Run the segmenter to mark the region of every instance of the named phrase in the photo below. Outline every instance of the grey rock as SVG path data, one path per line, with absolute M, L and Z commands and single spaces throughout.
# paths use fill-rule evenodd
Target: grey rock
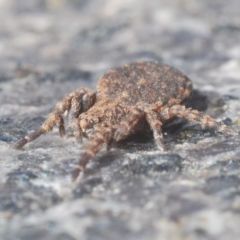
M 34 1 L 0 0 L 0 153 L 0 239 L 9 240 L 45 239 L 50 240 L 58 239 L 71 240 L 75 239 L 98 240 L 138 239 L 167 240 L 189 239 L 194 240 L 209 239 L 213 240 L 240 239 L 240 177 L 239 136 L 227 137 L 208 129 L 177 119 L 164 127 L 167 152 L 161 153 L 157 152 L 151 134 L 134 137 L 115 145 L 108 154 L 104 148 L 88 166 L 84 175 L 74 185 L 70 180 L 71 173 L 78 160 L 82 147 L 76 144 L 71 134 L 62 140 L 58 135 L 57 131 L 41 137 L 20 150 L 13 150 L 12 145 L 27 133 L 38 127 L 59 100 L 80 86 L 95 88 L 98 78 L 108 69 L 130 62 L 140 60 L 150 60 L 159 61 L 174 66 L 188 75 L 194 83 L 194 93 L 188 104 L 239 130 L 240 58 L 240 29 L 239 0 L 204 0 L 200 1 L 172 0 L 151 1 L 135 0 L 128 1 L 118 0 L 113 1 L 101 0 L 86 1 L 82 0 L 56 0 Z

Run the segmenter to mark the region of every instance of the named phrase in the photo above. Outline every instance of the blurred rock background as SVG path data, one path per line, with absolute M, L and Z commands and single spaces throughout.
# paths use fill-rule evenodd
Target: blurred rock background
M 108 69 L 130 62 L 140 60 L 152 60 L 166 63 L 175 67 L 187 74 L 193 81 L 195 90 L 189 105 L 204 111 L 215 118 L 239 129 L 240 105 L 239 101 L 240 85 L 240 0 L 199 0 L 116 0 L 112 1 L 102 0 L 0 0 L 0 175 L 0 238 L 6 240 L 29 240 L 33 239 L 60 240 L 86 239 L 87 240 L 117 239 L 188 240 L 216 239 L 221 240 L 240 238 L 240 174 L 239 137 L 226 137 L 208 129 L 202 129 L 197 125 L 178 120 L 165 127 L 167 153 L 157 153 L 152 137 L 147 135 L 133 138 L 117 145 L 107 154 L 104 148 L 88 166 L 85 176 L 75 184 L 71 184 L 70 179 L 71 172 L 78 160 L 82 147 L 75 144 L 74 140 L 70 135 L 64 139 L 60 138 L 56 130 L 26 146 L 24 150 L 14 151 L 11 145 L 27 133 L 38 127 L 59 100 L 80 86 L 87 86 L 94 89 L 100 76 Z

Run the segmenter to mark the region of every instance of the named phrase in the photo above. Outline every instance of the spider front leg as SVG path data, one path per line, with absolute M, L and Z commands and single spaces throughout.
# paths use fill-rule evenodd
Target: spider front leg
M 69 112 L 69 115 L 71 119 L 77 118 L 80 113 L 85 111 L 93 105 L 95 101 L 95 93 L 90 90 L 86 88 L 79 88 L 79 89 L 73 92 L 56 104 L 56 106 L 52 113 L 49 114 L 49 115 L 40 128 L 36 130 L 32 133 L 19 140 L 15 145 L 14 147 L 15 149 L 19 149 L 25 145 L 25 144 L 34 140 L 43 134 L 45 134 L 52 130 L 54 126 L 58 125 L 59 129 L 60 136 L 63 136 L 65 134 L 65 130 L 63 116 L 64 112 L 67 111 Z
M 156 112 L 152 111 L 148 112 L 146 114 L 147 123 L 148 122 L 150 126 L 153 131 L 153 134 L 155 142 L 159 150 L 164 151 L 163 139 L 162 128 L 162 123 L 159 119 Z
M 107 144 L 111 141 L 113 134 L 113 129 L 111 128 L 107 128 L 101 127 L 103 128 L 96 129 L 96 131 L 91 138 L 85 147 L 83 152 L 81 155 L 78 165 L 75 169 L 72 174 L 72 181 L 74 182 L 77 178 L 80 172 L 83 172 L 88 162 L 100 151 L 104 144 L 109 145 Z
M 218 122 L 209 116 L 203 113 L 181 105 L 175 105 L 169 108 L 167 107 L 161 110 L 160 117 L 162 119 L 167 120 L 173 117 L 178 117 L 187 119 L 187 120 L 196 122 L 202 126 L 205 127 L 209 127 L 214 129 L 225 134 L 232 135 L 238 135 L 238 132 L 232 128 Z
M 80 88 L 78 92 L 74 92 L 74 95 L 71 100 L 71 107 L 68 113 L 68 124 L 71 129 L 73 132 L 74 137 L 76 138 L 77 142 L 82 142 L 82 138 L 83 134 L 79 121 L 78 117 L 82 112 L 86 112 L 89 108 L 93 106 L 96 101 L 96 96 L 95 92 L 92 92 L 88 90 L 88 92 L 80 91 L 81 90 Z
M 134 133 L 135 128 L 141 119 L 143 119 L 143 118 L 145 114 L 144 112 L 141 108 L 135 107 L 131 109 L 127 115 L 128 115 L 127 119 L 124 122 L 123 121 L 115 132 L 113 137 L 115 141 L 119 141 L 124 139 L 126 138 L 133 133 Z

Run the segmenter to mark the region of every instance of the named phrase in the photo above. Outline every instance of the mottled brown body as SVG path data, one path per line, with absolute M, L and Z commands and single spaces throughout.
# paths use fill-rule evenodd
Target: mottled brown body
M 122 104 L 127 105 L 145 104 L 158 105 L 160 104 L 165 105 L 171 100 L 175 103 L 179 103 L 188 98 L 192 90 L 192 83 L 186 76 L 179 71 L 169 66 L 151 62 L 143 62 L 139 63 L 134 63 L 115 69 L 108 71 L 100 80 L 97 89 L 98 100 L 103 99 L 119 100 Z
M 61 136 L 65 134 L 64 122 L 63 117 L 64 112 L 68 111 L 68 124 L 72 130 L 78 142 L 82 142 L 82 138 L 84 137 L 89 139 L 80 158 L 79 165 L 75 170 L 73 174 L 73 180 L 76 179 L 80 171 L 83 171 L 89 160 L 94 157 L 105 143 L 108 147 L 112 141 L 119 141 L 133 134 L 143 130 L 142 127 L 146 121 L 152 129 L 155 141 L 160 151 L 164 151 L 163 142 L 162 125 L 168 120 L 174 117 L 184 118 L 198 123 L 204 126 L 211 127 L 220 132 L 231 135 L 238 135 L 237 131 L 227 126 L 196 110 L 184 107 L 184 102 L 188 99 L 191 94 L 192 88 L 192 82 L 181 72 L 169 66 L 152 62 L 139 62 L 126 65 L 122 67 L 111 70 L 104 74 L 97 86 L 97 93 L 85 88 L 81 88 L 72 93 L 57 104 L 54 110 L 39 129 L 19 141 L 14 148 L 20 148 L 27 143 L 48 132 L 56 125 L 59 127 L 59 131 Z

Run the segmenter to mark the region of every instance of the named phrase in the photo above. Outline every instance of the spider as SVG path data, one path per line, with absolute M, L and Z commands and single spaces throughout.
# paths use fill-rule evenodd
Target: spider
M 62 137 L 65 133 L 63 114 L 67 112 L 68 125 L 77 141 L 81 143 L 83 137 L 88 139 L 79 161 L 78 167 L 73 171 L 72 180 L 75 181 L 78 176 L 85 168 L 87 164 L 101 149 L 105 145 L 110 146 L 113 141 L 117 142 L 143 130 L 144 122 L 148 123 L 153 132 L 154 139 L 157 146 L 160 151 L 164 151 L 162 126 L 165 122 L 174 117 L 178 117 L 193 121 L 205 127 L 209 127 L 226 134 L 231 135 L 238 135 L 237 131 L 219 122 L 201 112 L 185 107 L 184 102 L 190 97 L 192 89 L 192 83 L 190 79 L 181 72 L 170 66 L 154 62 L 136 62 L 117 68 L 110 70 L 104 74 L 98 83 L 96 92 L 86 88 L 80 88 L 73 92 L 58 103 L 53 111 L 47 118 L 39 129 L 19 140 L 15 145 L 15 149 L 19 149 L 27 143 L 52 130 L 54 126 L 58 126 L 60 135 Z

